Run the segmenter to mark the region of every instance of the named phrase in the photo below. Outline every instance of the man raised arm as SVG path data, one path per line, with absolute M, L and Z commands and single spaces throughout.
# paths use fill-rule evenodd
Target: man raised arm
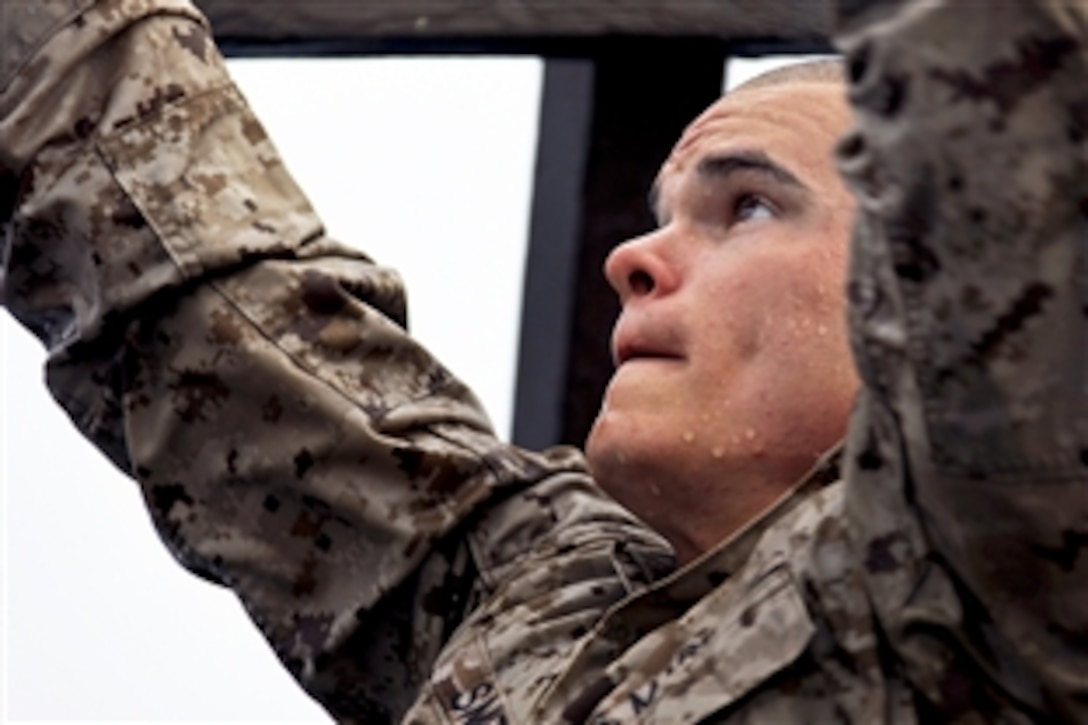
M 138 480 L 157 528 L 178 560 L 203 577 L 232 587 L 291 673 L 336 717 L 378 722 L 397 718 L 416 697 L 436 654 L 473 601 L 488 597 L 532 546 L 553 565 L 578 560 L 556 574 L 608 579 L 590 595 L 573 592 L 564 631 L 590 628 L 604 603 L 617 599 L 670 559 L 666 545 L 592 487 L 579 456 L 562 450 L 536 457 L 496 442 L 473 397 L 402 330 L 404 303 L 396 275 L 331 242 L 225 71 L 201 15 L 188 2 L 120 0 L 81 2 L 5 0 L 0 87 L 0 166 L 5 210 L 3 304 L 49 348 L 48 384 L 77 427 L 124 471 Z M 560 592 L 564 584 L 541 569 L 540 586 Z M 607 544 L 612 540 L 631 543 L 617 556 Z

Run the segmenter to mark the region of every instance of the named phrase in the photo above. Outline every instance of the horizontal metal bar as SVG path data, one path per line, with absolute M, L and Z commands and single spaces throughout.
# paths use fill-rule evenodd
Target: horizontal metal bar
M 357 52 L 427 52 L 434 44 L 456 47 L 458 42 L 469 43 L 477 52 L 490 53 L 492 48 L 509 48 L 515 39 L 533 48 L 566 40 L 622 36 L 663 37 L 713 37 L 729 43 L 751 42 L 808 46 L 822 44 L 825 37 L 824 3 L 817 0 L 595 0 L 591 2 L 570 2 L 563 0 L 392 0 L 314 0 L 270 3 L 265 0 L 196 0 L 210 18 L 219 38 L 237 48 L 275 44 L 356 44 Z

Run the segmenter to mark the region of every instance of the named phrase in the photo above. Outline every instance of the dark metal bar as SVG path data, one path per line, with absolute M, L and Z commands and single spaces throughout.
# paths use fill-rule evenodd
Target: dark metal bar
M 513 441 L 528 448 L 542 448 L 559 441 L 563 428 L 562 407 L 568 362 L 574 291 L 579 255 L 578 243 L 583 220 L 582 193 L 594 99 L 594 66 L 589 60 L 552 60 L 545 62 L 529 241 L 526 266 L 514 416 Z
M 243 43 L 289 43 L 370 38 L 394 39 L 509 38 L 513 37 L 536 38 L 626 36 L 710 36 L 725 41 L 773 40 L 784 43 L 818 41 L 825 35 L 825 3 L 812 0 L 611 0 L 600 2 L 558 2 L 551 0 L 311 0 L 304 2 L 267 2 L 263 0 L 196 0 L 212 22 L 220 39 Z

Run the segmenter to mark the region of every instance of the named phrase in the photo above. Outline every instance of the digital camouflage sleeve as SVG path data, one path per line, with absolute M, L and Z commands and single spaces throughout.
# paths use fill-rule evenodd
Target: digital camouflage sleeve
M 1085 252 L 1088 229 L 1088 10 L 1066 0 L 840 2 L 837 39 L 847 56 L 857 127 L 840 145 L 841 166 L 860 201 L 850 280 L 850 319 L 864 387 L 837 475 L 834 457 L 758 522 L 674 574 L 668 546 L 595 489 L 575 451 L 529 454 L 497 443 L 471 395 L 404 334 L 400 285 L 391 273 L 330 241 L 224 70 L 201 16 L 182 0 L 0 0 L 0 204 L 3 304 L 49 347 L 48 383 L 79 429 L 140 484 L 163 538 L 187 568 L 234 589 L 289 669 L 336 719 L 369 722 L 895 722 L 1088 721 L 1088 297 Z
M 0 88 L 0 207 L 3 211 L 3 303 L 49 348 L 48 384 L 77 427 L 122 469 L 138 480 L 162 538 L 186 568 L 233 588 L 292 674 L 336 716 L 375 722 L 392 719 L 413 701 L 437 653 L 470 604 L 517 578 L 514 568 L 539 576 L 541 558 L 558 573 L 545 586 L 558 592 L 568 576 L 581 588 L 594 576 L 602 586 L 571 593 L 566 628 L 589 627 L 603 606 L 646 579 L 645 567 L 668 565 L 667 545 L 594 489 L 573 450 L 531 456 L 498 444 L 472 395 L 405 334 L 403 297 L 397 276 L 331 241 L 223 68 L 202 16 L 182 0 L 3 0 Z

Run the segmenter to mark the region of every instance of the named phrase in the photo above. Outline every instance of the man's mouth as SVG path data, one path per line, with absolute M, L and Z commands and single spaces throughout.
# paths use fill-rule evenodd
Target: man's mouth
M 615 336 L 613 347 L 613 362 L 617 368 L 629 362 L 638 361 L 679 361 L 684 358 L 677 350 L 658 341 L 647 340 L 634 335 L 619 333 Z

